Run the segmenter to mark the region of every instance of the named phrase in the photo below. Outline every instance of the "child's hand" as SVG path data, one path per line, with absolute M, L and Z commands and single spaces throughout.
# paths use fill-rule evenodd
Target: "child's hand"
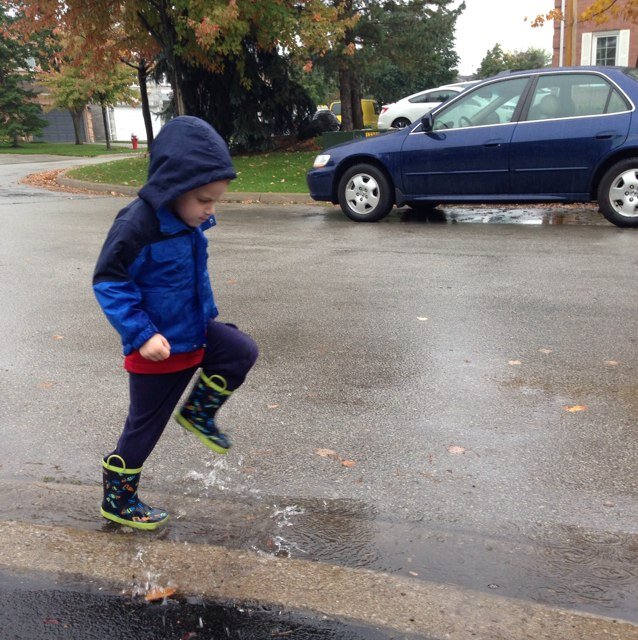
M 156 333 L 140 347 L 139 352 L 143 358 L 153 361 L 161 361 L 167 359 L 170 355 L 170 345 L 166 339 L 161 334 Z

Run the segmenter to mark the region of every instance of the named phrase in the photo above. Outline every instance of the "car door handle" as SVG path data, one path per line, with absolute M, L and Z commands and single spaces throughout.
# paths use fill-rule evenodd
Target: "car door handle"
M 595 135 L 596 140 L 597 139 L 610 139 L 616 136 L 617 134 L 616 132 L 612 131 L 610 132 L 601 132 Z
M 500 147 L 502 143 L 502 141 L 494 140 L 495 141 L 490 141 L 486 142 L 483 146 L 489 148 L 493 148 Z

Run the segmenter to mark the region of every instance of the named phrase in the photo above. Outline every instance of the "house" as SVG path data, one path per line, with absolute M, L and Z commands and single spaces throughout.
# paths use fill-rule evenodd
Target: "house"
M 555 9 L 562 10 L 565 20 L 554 22 L 553 56 L 552 66 L 591 65 L 614 65 L 634 67 L 638 66 L 638 25 L 621 18 L 610 16 L 607 21 L 599 24 L 592 20 L 582 21 L 579 16 L 592 4 L 593 0 L 555 0 Z
M 110 140 L 123 142 L 130 141 L 133 134 L 141 142 L 146 142 L 147 135 L 140 105 L 132 106 L 123 103 L 107 109 Z M 51 105 L 50 96 L 39 86 L 38 99 L 45 112 L 40 116 L 48 123 L 40 135 L 34 139 L 50 142 L 74 142 L 75 136 L 71 116 L 69 110 L 48 109 Z M 89 104 L 84 111 L 80 123 L 80 141 L 86 143 L 102 142 L 106 140 L 102 112 L 99 105 Z M 167 83 L 158 84 L 149 82 L 147 89 L 152 119 L 153 132 L 157 135 L 162 125 L 161 113 L 170 102 L 171 90 Z M 132 88 L 139 90 L 138 86 Z

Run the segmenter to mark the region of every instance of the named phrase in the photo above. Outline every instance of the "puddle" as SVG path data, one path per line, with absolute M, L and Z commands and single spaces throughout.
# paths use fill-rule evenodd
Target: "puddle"
M 401 223 L 417 223 L 440 224 L 467 223 L 546 225 L 590 225 L 612 226 L 599 212 L 595 205 L 554 205 L 550 204 L 542 206 L 502 206 L 498 207 L 482 205 L 478 206 L 441 206 L 426 212 L 417 212 L 407 208 L 398 209 Z
M 45 575 L 24 575 L 2 571 L 0 575 L 0 620 L 3 638 L 52 638 L 86 640 L 90 638 L 108 638 L 112 640 L 154 640 L 160 638 L 173 638 L 182 640 L 272 638 L 293 638 L 297 640 L 405 640 L 414 637 L 360 624 L 352 624 L 320 616 L 289 613 L 273 608 L 227 602 L 213 602 L 195 597 L 184 598 L 177 594 L 162 601 L 148 603 L 132 594 L 109 593 L 96 586 L 86 591 L 77 591 L 77 585 L 60 586 Z
M 385 572 L 436 583 L 449 584 L 510 597 L 638 622 L 638 534 L 564 526 L 549 528 L 541 523 L 518 527 L 512 523 L 503 523 L 502 533 L 498 536 L 434 525 L 426 521 L 406 521 L 379 511 L 375 505 L 355 500 L 331 500 L 265 495 L 245 486 L 242 493 L 228 492 L 229 480 L 238 472 L 221 459 L 203 469 L 185 471 L 187 487 L 181 494 L 145 495 L 152 504 L 157 497 L 172 516 L 167 526 L 155 532 L 139 532 L 97 518 L 95 501 L 99 487 L 57 484 L 3 483 L 0 502 L 3 518 L 105 531 L 130 539 L 130 555 L 136 577 L 131 592 L 147 593 L 161 573 L 165 575 L 170 566 L 150 566 L 139 543 L 154 538 L 188 545 L 196 555 L 198 546 L 207 544 L 254 551 L 263 556 L 293 558 Z

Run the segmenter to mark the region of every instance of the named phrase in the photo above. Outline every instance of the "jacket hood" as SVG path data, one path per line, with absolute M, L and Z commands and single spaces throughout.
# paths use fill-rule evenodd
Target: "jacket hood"
M 180 116 L 173 119 L 163 126 L 150 148 L 150 161 L 147 182 L 137 194 L 157 210 L 188 191 L 216 181 L 236 178 L 229 151 L 225 142 L 212 126 L 199 118 L 188 116 Z

